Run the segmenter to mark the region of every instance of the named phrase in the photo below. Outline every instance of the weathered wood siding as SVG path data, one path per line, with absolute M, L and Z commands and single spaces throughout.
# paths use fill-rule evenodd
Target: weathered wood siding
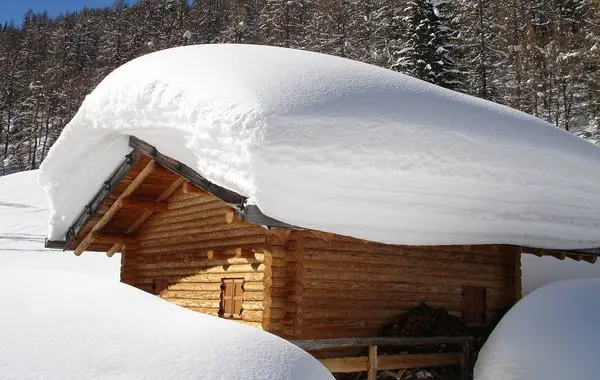
M 345 337 L 376 336 L 381 333 L 382 327 L 391 322 L 394 317 L 425 302 L 431 306 L 443 308 L 456 315 L 461 315 L 463 300 L 462 293 L 465 286 L 484 287 L 487 291 L 486 312 L 491 319 L 495 313 L 514 303 L 520 296 L 520 254 L 515 251 L 499 251 L 497 246 L 479 251 L 470 248 L 464 251 L 457 247 L 437 248 L 393 246 L 363 242 L 353 239 L 326 241 L 306 234 L 303 239 L 287 246 L 294 248 L 295 270 L 297 278 L 294 284 L 296 289 L 293 337 L 297 339 L 311 339 Z
M 156 294 L 173 303 L 203 313 L 218 315 L 222 278 L 241 278 L 245 280 L 242 322 L 265 329 L 285 338 L 310 339 L 344 337 L 375 336 L 396 316 L 425 302 L 434 307 L 442 307 L 457 315 L 461 314 L 463 302 L 462 292 L 465 286 L 484 287 L 487 295 L 486 311 L 490 319 L 498 311 L 514 303 L 520 296 L 520 253 L 505 247 L 407 247 L 368 243 L 355 239 L 303 231 L 267 231 L 261 227 L 238 222 L 229 223 L 231 207 L 210 194 L 199 192 L 185 192 L 181 186 L 168 199 L 168 211 L 153 214 L 137 232 L 137 244 L 126 246 L 122 264 L 122 281 Z M 209 259 L 208 252 L 224 252 L 245 248 L 245 254 L 240 257 L 218 254 Z
M 121 275 L 122 281 L 157 295 L 169 301 L 192 310 L 218 316 L 220 297 L 221 280 L 225 278 L 244 278 L 244 296 L 242 317 L 240 321 L 258 327 L 263 327 L 263 311 L 265 307 L 265 284 L 267 280 L 264 248 L 266 240 L 265 230 L 258 226 L 236 223 L 226 223 L 226 217 L 231 208 L 225 203 L 207 193 L 184 193 L 181 186 L 168 200 L 168 212 L 153 214 L 138 231 L 138 242 L 136 247 L 126 247 L 123 257 Z M 217 255 L 210 260 L 207 255 L 209 250 L 217 251 L 245 248 L 252 253 L 240 257 Z

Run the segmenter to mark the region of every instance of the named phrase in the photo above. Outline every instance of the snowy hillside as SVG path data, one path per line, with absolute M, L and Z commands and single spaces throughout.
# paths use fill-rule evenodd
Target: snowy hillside
M 108 259 L 105 255 L 97 253 L 86 254 L 79 258 L 70 253 L 43 249 L 49 215 L 48 201 L 37 182 L 38 170 L 0 177 L 0 268 L 53 269 L 99 275 L 115 280 L 119 279 L 120 255 Z
M 428 245 L 469 244 L 509 244 L 557 249 L 600 248 L 600 149 L 535 117 L 486 101 L 447 90 L 392 71 L 346 59 L 304 51 L 252 45 L 198 45 L 159 51 L 131 61 L 113 72 L 90 94 L 50 151 L 40 170 L 40 179 L 50 197 L 52 213 L 49 238 L 62 239 L 69 226 L 128 152 L 128 135 L 135 136 L 157 147 L 162 153 L 186 164 L 213 182 L 247 197 L 269 216 L 289 224 L 391 244 Z

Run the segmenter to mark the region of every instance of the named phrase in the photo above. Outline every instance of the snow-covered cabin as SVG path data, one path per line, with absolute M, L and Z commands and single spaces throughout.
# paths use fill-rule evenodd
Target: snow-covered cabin
M 75 251 L 78 256 L 86 251 L 122 252 L 121 281 L 193 310 L 234 319 L 291 339 L 377 336 L 391 319 L 422 303 L 444 308 L 474 324 L 485 324 L 498 312 L 514 304 L 521 296 L 520 256 L 527 253 L 594 262 L 600 246 L 600 149 L 533 117 L 505 107 L 440 88 L 388 70 L 332 56 L 280 48 L 243 45 L 206 45 L 169 49 L 139 58 L 114 71 L 88 96 L 43 163 L 39 176 L 53 208 L 47 245 Z

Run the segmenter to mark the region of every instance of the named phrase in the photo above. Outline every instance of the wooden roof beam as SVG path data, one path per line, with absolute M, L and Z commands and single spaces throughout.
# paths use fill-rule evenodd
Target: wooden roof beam
M 94 233 L 99 231 L 107 225 L 114 216 L 122 207 L 124 199 L 132 195 L 135 191 L 153 171 L 155 167 L 155 163 L 153 160 L 148 163 L 136 177 L 127 187 L 96 224 L 92 228 L 92 229 L 82 240 L 75 249 L 75 255 L 79 256 L 86 250 L 93 241 L 94 237 Z
M 207 194 L 207 192 L 187 181 L 183 183 L 183 187 L 182 189 L 185 194 Z

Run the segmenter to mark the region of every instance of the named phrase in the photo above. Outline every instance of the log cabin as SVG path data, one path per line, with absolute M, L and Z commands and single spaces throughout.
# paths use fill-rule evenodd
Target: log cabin
M 264 215 L 258 207 L 247 203 L 244 197 L 211 182 L 187 166 L 163 154 L 146 142 L 131 136 L 129 142 L 132 151 L 114 171 L 67 232 L 65 241 L 46 241 L 47 247 L 74 251 L 77 256 L 87 251 L 105 252 L 109 257 L 121 252 L 121 281 L 188 309 L 237 321 L 293 340 L 377 336 L 383 327 L 395 317 L 423 303 L 446 310 L 473 325 L 482 325 L 493 319 L 496 314 L 514 304 L 521 296 L 521 254 L 596 262 L 597 250 L 553 250 L 507 245 L 415 246 L 388 245 L 325 232 L 295 227 Z

